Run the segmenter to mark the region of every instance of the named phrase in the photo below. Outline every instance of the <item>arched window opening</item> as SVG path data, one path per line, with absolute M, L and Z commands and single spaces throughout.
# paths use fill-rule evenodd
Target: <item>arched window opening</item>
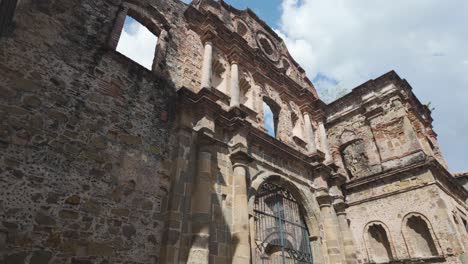
M 117 46 L 116 51 L 124 55 L 137 63 L 150 70 L 152 70 L 155 57 L 158 40 L 158 36 L 134 18 L 128 15 L 127 15 L 125 19 L 124 25 Z
M 406 238 L 408 243 L 412 250 L 413 257 L 426 257 L 437 256 L 438 252 L 434 241 L 431 234 L 430 230 L 426 221 L 419 216 L 412 216 L 406 220 L 407 237 Z
M 369 227 L 368 232 L 368 237 L 371 261 L 377 263 L 385 263 L 390 261 L 393 259 L 391 247 L 386 231 L 382 225 L 378 224 L 374 224 Z
M 264 98 L 263 104 L 264 122 L 264 127 L 267 131 L 268 134 L 273 137 L 276 137 L 279 117 L 279 107 L 271 100 L 267 98 Z
M 212 67 L 212 76 L 211 78 L 212 86 L 216 89 L 226 94 L 227 94 L 228 89 L 227 88 L 227 73 L 225 65 L 218 59 L 214 59 Z
M 268 264 L 271 263 L 313 263 L 311 246 L 309 240 L 309 233 L 302 216 L 298 203 L 290 192 L 281 186 L 271 183 L 264 183 L 260 188 L 255 198 L 254 208 L 255 216 L 255 242 L 257 247 L 255 251 L 254 263 Z

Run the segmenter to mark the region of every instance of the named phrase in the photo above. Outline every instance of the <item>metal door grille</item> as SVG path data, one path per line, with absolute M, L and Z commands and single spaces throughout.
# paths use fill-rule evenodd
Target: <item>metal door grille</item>
M 299 209 L 299 205 L 290 192 L 278 185 L 270 183 L 265 183 L 261 187 L 256 197 L 254 209 L 255 215 L 255 238 L 256 246 L 254 257 L 254 263 L 267 264 L 300 264 L 313 263 L 308 231 L 305 225 Z

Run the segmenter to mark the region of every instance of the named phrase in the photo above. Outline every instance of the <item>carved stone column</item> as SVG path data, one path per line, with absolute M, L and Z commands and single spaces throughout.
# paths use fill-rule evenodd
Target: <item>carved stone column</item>
M 240 95 L 239 76 L 239 71 L 238 62 L 234 59 L 231 63 L 231 98 L 230 107 L 239 107 L 240 105 Z
M 340 233 L 338 229 L 334 223 L 332 207 L 332 198 L 326 189 L 322 189 L 317 192 L 316 198 L 320 207 L 322 217 L 323 221 L 323 226 L 328 255 L 329 263 L 338 264 L 342 264 L 342 255 L 340 250 L 340 246 L 339 237 Z
M 204 42 L 204 52 L 202 70 L 201 88 L 211 88 L 212 65 L 213 58 L 213 51 L 212 42 L 208 40 Z
M 305 131 L 307 143 L 307 146 L 309 153 L 315 153 L 317 150 L 315 142 L 315 136 L 311 121 L 310 116 L 308 112 L 304 112 L 303 114 L 305 125 Z
M 192 216 L 192 242 L 187 263 L 208 263 L 209 259 L 209 245 L 210 237 L 211 211 L 212 183 L 211 181 L 212 177 L 211 173 L 212 163 L 212 145 L 213 143 L 207 135 L 202 134 L 198 144 L 197 163 L 197 172 L 193 187 L 191 208 Z
M 250 259 L 250 238 L 249 215 L 247 189 L 247 176 L 248 165 L 252 160 L 247 151 L 245 146 L 237 146 L 231 155 L 231 159 L 233 166 L 233 231 L 232 229 L 233 235 L 233 258 L 232 263 L 249 263 Z
M 322 151 L 325 153 L 325 161 L 326 163 L 330 163 L 334 161 L 333 160 L 330 149 L 328 139 L 327 133 L 323 121 L 319 121 L 318 124 L 318 131 L 320 136 L 321 142 Z
M 348 224 L 346 213 L 345 208 L 346 210 L 346 204 L 342 196 L 334 197 L 334 201 L 333 205 L 338 218 L 338 222 L 342 237 L 346 262 L 348 264 L 358 264 L 357 260 L 356 251 L 353 238 Z

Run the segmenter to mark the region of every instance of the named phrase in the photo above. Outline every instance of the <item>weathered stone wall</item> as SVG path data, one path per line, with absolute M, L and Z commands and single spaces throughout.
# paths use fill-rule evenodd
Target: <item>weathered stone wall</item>
M 350 178 L 345 185 L 346 201 L 350 207 L 346 211 L 350 220 L 350 226 L 359 251 L 361 261 L 365 263 L 385 263 L 393 259 L 402 263 L 420 261 L 420 256 L 412 248 L 408 236 L 412 233 L 406 230 L 404 223 L 412 213 L 416 218 L 428 223 L 437 248 L 435 255 L 444 258 L 428 260 L 449 263 L 460 263 L 464 257 L 466 233 L 454 219 L 454 214 L 459 223 L 463 221 L 462 217 L 466 215 L 467 209 L 463 202 L 467 195 L 456 184 L 451 174 L 445 169 L 446 165 L 437 143 L 436 134 L 432 131 L 430 112 L 414 97 L 408 84 L 394 73 L 390 72 L 355 89 L 350 94 L 328 106 L 328 133 L 334 160 Z M 370 230 L 378 230 L 387 234 L 379 235 L 369 235 Z
M 194 81 L 183 78 L 184 72 L 193 71 L 196 79 L 196 70 L 185 69 L 194 66 L 186 62 L 189 43 L 185 42 L 186 35 L 182 31 L 170 30 L 171 44 L 166 57 L 170 80 L 157 76 L 107 47 L 107 42 L 115 23 L 121 1 L 21 1 L 16 13 L 14 32 L 0 39 L 0 157 L 0 243 L 1 259 L 7 263 L 157 263 L 161 244 L 161 232 L 165 222 L 161 215 L 169 189 L 169 175 L 162 165 L 170 157 L 172 136 L 171 129 L 174 120 L 175 86 Z M 170 1 L 151 1 L 173 26 L 182 26 L 184 3 Z
M 420 121 L 421 117 L 415 112 L 417 108 L 413 102 L 408 102 L 408 95 L 397 80 L 381 81 L 378 86 L 369 91 L 356 92 L 356 94 L 350 94 L 348 98 L 344 98 L 342 102 L 330 107 L 328 122 L 330 143 L 335 162 L 346 170 L 349 178 L 360 178 L 391 169 L 407 165 L 421 160 L 423 155 L 433 156 L 445 166 L 445 161 L 440 158 L 440 152 L 430 125 L 425 125 Z M 430 149 L 429 138 L 431 139 L 434 148 Z M 426 116 L 425 123 L 431 117 Z
M 302 69 L 290 56 L 283 41 L 251 11 L 235 9 L 221 1 L 197 0 L 190 6 L 178 1 L 150 0 L 61 1 L 57 0 L 20 0 L 13 24 L 0 39 L 0 262 L 11 263 L 247 263 L 261 245 L 256 245 L 254 202 L 259 187 L 266 182 L 276 183 L 289 191 L 299 203 L 297 209 L 306 224 L 315 263 L 356 263 L 354 244 L 359 244 L 363 259 L 362 228 L 372 219 L 387 222 L 398 259 L 407 258 L 398 228 L 405 214 L 418 211 L 430 220 L 442 255 L 451 263 L 467 248 L 461 241 L 465 239 L 452 214 L 461 222 L 468 212 L 459 200 L 463 193 L 446 180 L 439 182 L 424 166 L 414 174 L 406 173 L 370 179 L 385 170 L 402 170 L 419 162 L 428 162 L 426 154 L 444 163 L 430 124 L 430 113 L 414 97 L 407 86 L 392 73 L 385 76 L 380 84 L 364 85 L 337 103 L 327 106 L 318 99 L 314 88 Z M 147 70 L 114 50 L 127 13 L 160 37 L 152 71 Z M 263 102 L 271 103 L 277 119 L 275 136 L 269 136 L 264 126 Z M 341 192 L 347 175 L 354 180 L 345 185 L 348 192 Z M 354 243 L 346 218 L 350 219 L 355 239 Z M 346 211 L 345 194 L 351 207 Z M 328 140 L 334 153 L 331 158 Z
M 401 260 L 415 258 L 414 254 L 410 255 L 408 238 L 404 236 L 404 219 L 408 214 L 422 215 L 427 219 L 434 233 L 433 239 L 438 249 L 439 254 L 446 256 L 446 263 L 460 263 L 459 256 L 464 251 L 460 249 L 461 240 L 457 240 L 461 235 L 455 226 L 449 214 L 450 209 L 448 205 L 453 203 L 453 198 L 449 198 L 437 185 L 429 184 L 433 176 L 427 171 L 404 177 L 390 185 L 386 184 L 369 189 L 365 192 L 348 196 L 348 202 L 350 206 L 347 210 L 348 216 L 351 221 L 351 229 L 359 250 L 361 261 L 369 263 L 370 244 L 367 240 L 366 226 L 373 223 L 381 223 L 386 227 L 394 259 Z

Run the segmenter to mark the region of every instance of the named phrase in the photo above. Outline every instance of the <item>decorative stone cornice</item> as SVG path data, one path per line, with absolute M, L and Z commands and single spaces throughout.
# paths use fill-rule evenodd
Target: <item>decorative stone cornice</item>
M 388 170 L 381 172 L 362 178 L 358 178 L 348 182 L 344 186 L 347 193 L 352 193 L 356 191 L 361 191 L 369 188 L 373 188 L 373 182 L 380 181 L 391 178 L 391 181 L 395 181 L 404 175 L 413 174 L 418 171 L 431 170 L 436 182 L 428 184 L 436 184 L 459 201 L 462 205 L 466 206 L 464 202 L 468 197 L 468 191 L 463 188 L 445 167 L 438 162 L 435 158 L 430 157 L 426 157 L 426 159 L 406 166 L 402 168 L 401 167 Z M 403 189 L 395 192 L 383 194 L 382 196 L 388 196 L 407 191 L 407 189 Z M 357 202 L 353 202 L 353 204 L 369 201 L 369 199 L 365 199 Z M 428 185 L 415 186 L 411 188 L 420 188 Z M 377 196 L 372 198 L 372 200 L 379 199 L 382 197 Z
M 339 173 L 335 173 L 330 177 L 331 183 L 331 185 L 340 186 L 341 186 L 346 183 L 347 179 L 348 178 L 344 175 Z
M 216 142 L 213 131 L 210 131 L 212 130 L 205 128 L 203 128 L 197 131 L 197 139 L 200 145 L 207 145 L 212 144 Z
M 330 174 L 333 175 L 335 169 L 322 163 L 326 155 L 320 151 L 313 153 L 308 153 L 296 149 L 277 139 L 271 137 L 264 131 L 255 127 L 245 119 L 247 115 L 242 105 L 238 108 L 233 108 L 227 111 L 222 108 L 216 101 L 221 97 L 217 95 L 217 90 L 206 88 L 201 89 L 197 94 L 187 88 L 183 87 L 178 92 L 179 108 L 183 108 L 190 112 L 196 106 L 198 107 L 195 109 L 206 108 L 207 114 L 212 116 L 216 123 L 216 127 L 221 127 L 228 131 L 236 131 L 240 128 L 245 129 L 249 142 L 255 142 L 255 144 L 261 146 L 275 154 L 291 161 L 296 162 L 305 168 L 324 178 L 325 184 Z
M 201 39 L 203 43 L 210 42 L 212 42 L 217 36 L 216 28 L 209 22 L 212 20 L 208 19 L 204 22 L 204 24 L 201 30 L 202 30 L 201 35 Z
M 318 203 L 321 208 L 324 207 L 330 207 L 332 204 L 332 197 L 329 193 L 327 189 L 318 189 L 316 193 L 316 198 Z
M 412 91 L 412 88 L 406 80 L 400 78 L 395 71 L 391 71 L 373 80 L 371 80 L 351 90 L 352 92 L 329 104 L 326 107 L 329 125 L 339 122 L 352 114 L 361 113 L 366 113 L 367 116 L 372 117 L 374 109 L 369 109 L 365 108 L 371 103 L 376 102 L 381 102 L 391 97 L 398 96 L 401 100 L 403 104 L 407 104 L 409 109 L 413 109 L 415 112 L 419 120 L 427 127 L 432 127 L 432 119 L 430 109 L 419 101 Z M 382 91 L 389 85 L 395 85 L 394 89 Z M 343 111 L 350 108 L 352 109 Z
M 232 31 L 213 13 L 202 8 L 198 9 L 190 5 L 184 14 L 188 21 L 191 29 L 195 31 L 200 35 L 207 33 L 201 29 L 208 24 L 212 25 L 209 36 L 213 36 L 212 31 L 216 32 L 216 36 L 212 40 L 213 44 L 220 50 L 228 55 L 235 45 L 242 51 L 238 62 L 243 67 L 257 75 L 261 75 L 264 80 L 270 82 L 275 87 L 284 87 L 289 90 L 296 100 L 300 98 L 306 98 L 312 102 L 318 96 L 313 91 L 313 85 L 306 80 L 307 85 L 304 86 L 283 73 L 281 68 L 279 68 L 268 59 L 263 56 L 263 52 L 259 49 L 252 48 L 243 37 Z M 258 78 L 254 76 L 255 80 Z M 264 65 L 261 67 L 257 66 Z
M 237 144 L 231 148 L 231 152 L 230 157 L 231 161 L 234 166 L 244 165 L 245 166 L 254 160 L 248 152 L 248 148 L 242 144 Z
M 244 61 L 247 60 L 241 57 L 243 57 L 243 53 L 241 48 L 237 45 L 234 44 L 229 51 L 228 58 L 231 64 L 239 64 L 240 61 Z
M 345 202 L 343 198 L 341 197 L 334 197 L 334 199 L 333 206 L 337 215 L 346 214 L 346 209 L 348 206 Z

